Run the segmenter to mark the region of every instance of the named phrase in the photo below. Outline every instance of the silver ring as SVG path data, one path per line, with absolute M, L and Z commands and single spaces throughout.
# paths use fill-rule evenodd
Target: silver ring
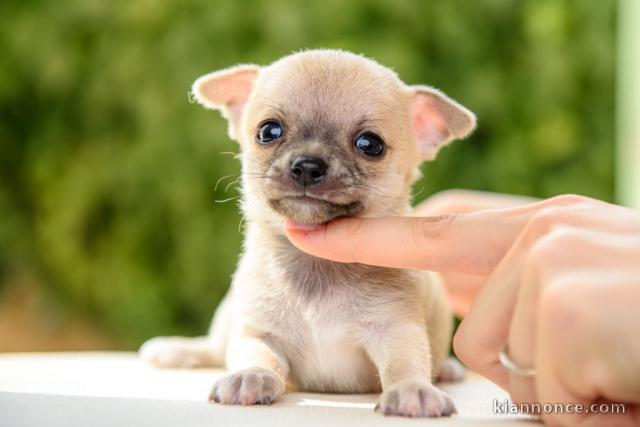
M 519 376 L 527 378 L 536 377 L 536 368 L 525 368 L 518 365 L 508 356 L 508 347 L 506 344 L 500 351 L 498 355 L 500 363 L 504 367 L 513 374 Z

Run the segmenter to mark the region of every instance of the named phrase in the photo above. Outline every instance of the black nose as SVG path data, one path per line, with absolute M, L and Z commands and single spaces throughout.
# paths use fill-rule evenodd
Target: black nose
M 293 179 L 295 181 L 301 185 L 306 186 L 317 184 L 325 177 L 328 166 L 322 159 L 303 156 L 298 156 L 291 162 L 290 171 L 290 175 Z

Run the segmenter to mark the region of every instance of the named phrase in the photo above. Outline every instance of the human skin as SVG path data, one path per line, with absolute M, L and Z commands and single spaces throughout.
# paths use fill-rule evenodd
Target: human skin
M 464 318 L 454 338 L 454 350 L 463 363 L 508 391 L 515 403 L 533 402 L 559 404 L 626 402 L 625 414 L 541 413 L 546 424 L 561 426 L 640 426 L 640 280 L 640 212 L 581 196 L 566 195 L 540 201 L 489 194 L 457 191 L 435 196 L 417 209 L 418 217 L 354 218 L 339 219 L 326 225 L 316 226 L 288 223 L 288 238 L 300 249 L 313 255 L 336 261 L 439 271 L 444 275 L 449 294 L 456 309 Z M 512 374 L 499 363 L 498 354 L 506 344 L 511 358 L 521 367 L 536 367 L 535 378 L 525 378 Z

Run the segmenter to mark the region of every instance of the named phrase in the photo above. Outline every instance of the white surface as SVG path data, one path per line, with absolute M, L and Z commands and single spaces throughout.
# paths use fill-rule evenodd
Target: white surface
M 471 373 L 464 383 L 441 385 L 455 400 L 459 414 L 453 418 L 431 419 L 407 419 L 395 417 L 385 417 L 373 411 L 377 395 L 340 395 L 301 393 L 287 393 L 284 398 L 270 406 L 227 406 L 208 404 L 206 399 L 215 378 L 224 372 L 217 370 L 204 369 L 192 370 L 160 370 L 143 365 L 133 353 L 64 353 L 42 354 L 0 354 L 0 426 L 143 426 L 237 426 L 250 425 L 305 426 L 344 426 L 364 425 L 405 426 L 421 424 L 432 426 L 533 426 L 532 421 L 519 420 L 511 416 L 493 414 L 493 399 L 503 400 L 506 396 L 502 391 L 492 384 Z

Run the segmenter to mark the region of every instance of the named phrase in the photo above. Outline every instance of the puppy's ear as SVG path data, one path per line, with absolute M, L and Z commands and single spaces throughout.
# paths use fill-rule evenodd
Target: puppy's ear
M 229 123 L 229 136 L 233 139 L 239 140 L 239 128 L 244 107 L 253 89 L 260 67 L 255 65 L 238 65 L 229 68 L 207 74 L 197 79 L 192 86 L 192 94 L 198 102 L 207 108 L 219 110 Z
M 476 125 L 476 118 L 473 113 L 441 92 L 433 88 L 425 86 L 410 86 L 413 93 L 410 108 L 411 123 L 418 145 L 419 152 L 424 160 L 431 160 L 435 159 L 439 150 L 453 140 L 464 138 L 472 132 Z

